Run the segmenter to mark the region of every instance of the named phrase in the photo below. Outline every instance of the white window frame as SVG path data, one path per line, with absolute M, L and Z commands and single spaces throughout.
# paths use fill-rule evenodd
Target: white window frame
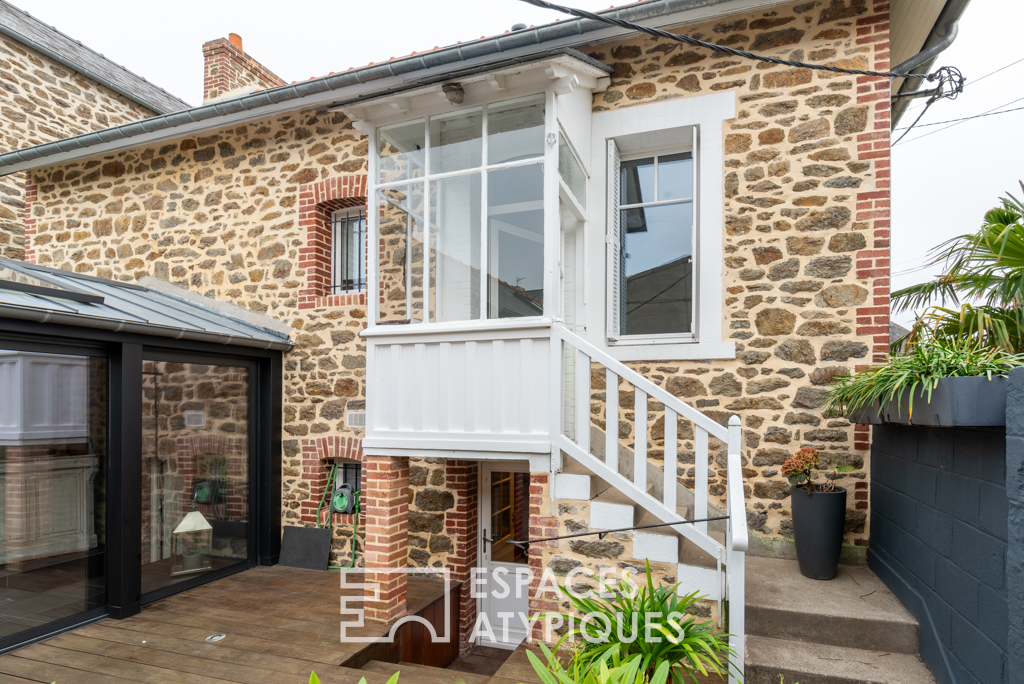
M 606 236 L 590 258 L 604 259 L 607 265 L 604 279 L 591 278 L 591 301 L 605 301 L 604 307 L 594 307 L 587 313 L 590 330 L 606 330 L 602 341 L 609 354 L 622 361 L 641 361 L 736 358 L 735 343 L 722 339 L 726 324 L 724 308 L 724 195 L 722 178 L 724 166 L 723 146 L 725 122 L 736 115 L 735 93 L 726 92 L 702 96 L 681 98 L 598 113 L 593 116 L 592 158 L 595 164 L 590 190 L 590 203 L 594 206 L 607 206 L 605 215 L 592 211 L 593 230 Z M 641 158 L 690 150 L 694 157 L 694 305 L 693 333 L 641 336 L 618 335 L 616 248 L 618 244 L 618 197 L 615 193 L 621 159 Z
M 481 174 L 481 222 L 481 298 L 479 315 L 472 319 L 438 322 L 429 322 L 429 306 L 424 306 L 421 318 L 407 318 L 405 323 L 418 324 L 411 326 L 382 324 L 379 320 L 379 298 L 370 298 L 373 313 L 369 328 L 386 328 L 399 334 L 412 333 L 422 325 L 435 330 L 467 330 L 515 327 L 524 324 L 549 323 L 554 309 L 557 290 L 554 274 L 555 258 L 551 244 L 557 244 L 559 182 L 557 163 L 557 139 L 552 137 L 558 129 L 554 88 L 499 91 L 490 97 L 466 101 L 456 109 L 447 104 L 418 110 L 415 116 L 393 117 L 380 120 L 366 130 L 370 140 L 368 186 L 368 205 L 377 206 L 379 191 L 422 183 L 425 189 L 430 182 L 477 173 Z M 544 243 L 544 293 L 543 312 L 540 316 L 498 318 L 488 318 L 488 289 L 487 183 L 489 172 L 526 166 L 541 166 L 543 175 Z M 497 163 L 488 163 L 488 140 L 489 106 L 536 96 L 543 97 L 545 110 L 544 149 L 541 155 L 529 159 Z M 432 116 L 483 107 L 481 166 L 442 173 L 430 172 L 429 120 Z M 406 122 L 418 122 L 421 118 L 424 125 L 426 143 L 422 174 L 408 179 L 381 182 L 378 177 L 378 129 Z M 379 240 L 378 211 L 368 213 L 368 228 L 374 241 Z M 378 287 L 378 263 L 375 255 L 369 263 L 374 288 Z M 429 194 L 423 208 L 427 217 L 430 211 Z
M 331 248 L 331 264 L 330 268 L 331 278 L 328 294 L 333 295 L 360 293 L 366 292 L 368 287 L 368 269 L 367 258 L 368 232 L 369 226 L 366 206 L 361 206 L 333 211 L 330 216 Z M 355 216 L 363 217 L 363 253 L 358 263 L 362 264 L 362 287 L 343 288 L 339 283 L 343 280 L 342 275 L 343 264 L 341 258 L 341 249 L 342 243 L 339 239 L 339 220 L 348 220 Z
M 621 321 L 621 311 L 614 312 L 615 306 L 609 311 L 608 330 L 609 345 L 658 344 L 694 340 L 695 336 L 699 290 L 696 259 L 698 238 L 697 222 L 698 210 L 697 187 L 698 183 L 697 172 L 698 166 L 696 144 L 659 147 L 649 150 L 635 151 L 618 155 L 618 166 L 614 167 L 609 163 L 609 174 L 618 174 L 621 179 L 621 163 L 640 159 L 661 157 L 682 153 L 691 153 L 693 158 L 693 182 L 690 197 L 658 201 L 658 176 L 655 164 L 654 183 L 654 200 L 637 204 L 621 205 L 619 196 L 612 196 L 609 190 L 610 212 L 614 210 L 620 212 L 618 218 L 621 222 L 621 211 L 628 209 L 673 205 L 688 202 L 693 203 L 693 217 L 691 255 L 693 262 L 693 312 L 690 323 L 691 332 L 686 332 L 644 335 L 625 335 L 619 328 Z M 623 274 L 619 273 L 614 277 L 609 276 L 609 298 L 620 297 Z M 618 222 L 615 223 L 620 241 L 622 236 Z M 618 255 L 618 251 L 611 249 L 612 254 Z M 624 302 L 618 301 L 618 308 Z M 611 318 L 612 313 L 616 315 L 616 319 Z M 609 247 L 612 239 L 609 234 Z M 620 193 L 621 188 L 616 186 Z

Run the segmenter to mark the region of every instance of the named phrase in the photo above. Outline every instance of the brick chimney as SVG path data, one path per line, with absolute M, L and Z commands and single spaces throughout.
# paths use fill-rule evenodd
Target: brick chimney
M 259 90 L 284 85 L 285 81 L 243 51 L 241 35 L 231 33 L 228 38 L 222 38 L 203 44 L 204 66 L 204 87 L 203 100 L 204 104 L 212 101 Z

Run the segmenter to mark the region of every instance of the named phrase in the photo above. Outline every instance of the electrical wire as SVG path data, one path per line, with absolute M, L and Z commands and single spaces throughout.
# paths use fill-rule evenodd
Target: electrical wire
M 965 83 L 964 87 L 973 86 L 989 77 L 1018 64 L 1024 62 L 1024 57 L 1011 63 L 1003 66 L 981 77 Z M 911 110 L 916 109 L 918 105 L 915 104 L 908 107 L 906 111 L 908 112 Z M 922 124 L 922 126 L 931 125 L 938 125 L 936 124 Z
M 986 113 L 968 117 L 924 124 L 916 124 L 918 128 L 922 127 L 941 125 L 945 124 L 958 123 L 984 117 L 1024 110 L 1024 106 L 1011 109 Z M 907 127 L 897 128 L 893 130 L 906 130 L 912 127 Z
M 766 56 L 677 34 L 604 15 L 559 5 L 543 0 L 520 0 L 535 6 L 640 32 L 650 35 L 744 58 L 768 63 L 835 73 L 897 79 L 901 78 L 924 79 L 931 82 L 939 81 L 934 95 L 953 98 L 963 90 L 965 80 L 958 70 L 952 67 L 943 67 L 930 74 L 917 74 L 848 69 L 826 65 L 808 63 Z
M 929 132 L 915 138 L 908 140 L 906 144 L 916 141 L 937 133 L 947 130 L 960 124 L 967 120 L 984 116 L 994 113 L 998 110 L 1003 109 L 1019 102 L 1024 101 L 1024 97 L 1022 97 L 1010 102 L 1000 105 L 978 115 L 964 119 L 963 121 L 958 121 L 938 130 Z

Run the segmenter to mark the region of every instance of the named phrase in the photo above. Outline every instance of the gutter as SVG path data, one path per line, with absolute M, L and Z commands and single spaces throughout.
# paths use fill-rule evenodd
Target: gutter
M 924 44 L 920 53 L 892 69 L 892 71 L 906 72 L 912 69 L 919 69 L 923 73 L 930 72 L 938 55 L 950 46 L 958 35 L 958 23 L 971 0 L 948 0 Z M 893 97 L 891 121 L 891 127 L 895 129 L 901 117 L 909 106 L 912 98 L 908 96 L 917 93 L 925 82 L 923 79 L 905 79 Z
M 574 53 L 574 57 L 590 60 L 569 46 L 606 40 L 628 33 L 626 29 L 610 28 L 602 22 L 586 19 L 574 19 L 522 30 L 390 61 L 197 107 L 0 155 L 0 175 L 93 156 L 127 147 L 165 140 L 306 107 L 336 107 L 443 81 L 453 74 L 452 65 L 462 65 L 459 71 L 480 70 L 541 59 L 546 55 Z M 672 15 L 722 5 L 726 14 L 756 5 L 756 0 L 650 0 L 604 13 L 629 21 L 666 24 L 683 23 L 686 19 Z M 553 42 L 546 52 L 533 49 Z M 786 0 L 775 0 L 772 4 L 783 4 Z M 352 91 L 342 96 L 340 90 Z
M 113 332 L 148 335 L 166 338 L 272 350 L 289 351 L 294 345 L 289 341 L 272 341 L 177 328 L 146 323 L 134 323 L 121 320 L 67 313 L 56 313 L 52 310 L 4 304 L 0 304 L 0 317 L 24 320 L 35 322 L 112 331 Z
M 92 80 L 142 106 L 161 114 L 171 113 L 164 107 L 145 100 L 138 95 L 78 64 L 71 61 L 47 47 L 40 44 L 28 37 L 0 23 L 0 33 L 7 36 L 16 41 L 78 73 L 82 74 Z

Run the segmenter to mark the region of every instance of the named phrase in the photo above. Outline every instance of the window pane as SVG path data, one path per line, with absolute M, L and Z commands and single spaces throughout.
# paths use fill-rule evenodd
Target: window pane
M 631 205 L 654 201 L 654 158 L 621 161 L 621 191 L 620 204 L 625 205 Z
M 249 515 L 248 368 L 150 360 L 143 363 L 142 536 L 142 589 L 145 593 L 180 582 L 194 576 L 248 560 Z
M 424 197 L 422 183 L 378 191 L 380 248 L 373 251 L 377 254 L 380 304 L 379 322 L 390 323 L 413 320 L 422 320 L 423 296 L 422 292 L 423 264 L 423 225 Z
M 493 104 L 488 107 L 488 163 L 495 164 L 541 156 L 544 152 L 544 127 L 545 119 L 544 96 L 541 95 L 523 99 Z
M 464 110 L 456 113 L 432 117 L 429 124 L 430 138 L 430 173 L 440 173 L 480 167 L 482 157 L 482 108 L 476 108 L 471 110 Z
M 380 182 L 384 183 L 394 181 L 421 177 L 423 175 L 425 150 L 424 129 L 424 120 L 416 120 L 377 129 L 378 139 L 378 166 Z
M 581 206 L 586 209 L 586 202 L 587 178 L 584 172 L 565 138 L 560 133 L 559 138 L 559 145 L 558 168 L 560 176 Z
M 335 293 L 365 289 L 366 281 L 365 271 L 366 243 L 366 218 L 363 211 L 354 214 L 342 212 L 334 213 L 333 222 L 334 231 L 332 236 L 334 267 L 332 281 L 332 289 Z
M 692 332 L 693 286 L 692 257 L 693 204 L 686 202 L 647 208 L 623 210 L 621 220 L 623 240 L 623 272 L 625 280 L 622 284 L 623 335 L 649 334 L 683 333 Z
M 544 248 L 543 165 L 535 165 L 492 171 L 488 175 L 488 319 L 543 315 Z
M 679 154 L 662 156 L 658 158 L 658 201 L 678 199 L 693 199 L 693 163 L 692 154 L 688 152 Z
M 481 207 L 482 193 L 480 173 L 431 182 L 430 321 L 470 320 L 480 318 Z
M 0 621 L 0 636 L 4 637 L 106 605 L 105 574 L 106 522 L 107 364 L 104 358 L 0 350 L 0 526 L 0 557 L 4 563 L 0 593 L 3 617 Z

